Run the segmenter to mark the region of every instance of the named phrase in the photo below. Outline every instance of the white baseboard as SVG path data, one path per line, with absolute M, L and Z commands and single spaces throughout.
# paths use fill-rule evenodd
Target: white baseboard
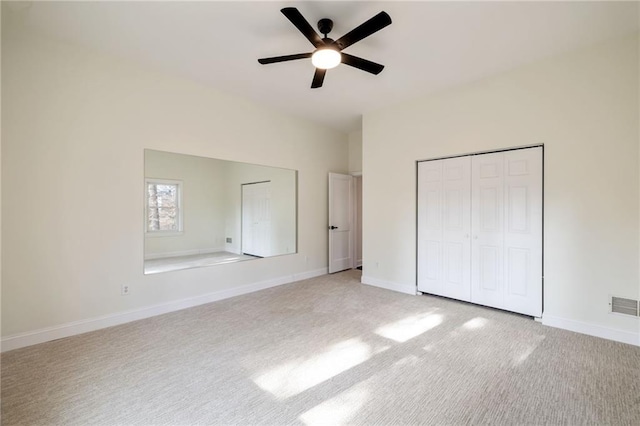
M 293 275 L 294 279 L 293 281 L 299 281 L 316 277 L 329 274 L 328 273 L 328 268 L 325 267 L 320 269 L 309 271 L 303 272 L 296 274 Z
M 594 324 L 543 314 L 542 319 L 542 324 L 548 326 L 559 328 L 584 334 L 616 341 L 633 345 L 640 346 L 640 326 L 637 333 L 616 329 Z
M 363 275 L 361 278 L 361 283 L 390 290 L 408 294 L 412 295 L 416 295 L 416 289 L 415 285 L 404 285 L 386 281 L 371 277 L 365 276 Z
M 327 268 L 319 269 L 285 276 L 201 295 L 138 309 L 77 321 L 24 333 L 14 334 L 1 339 L 1 353 L 20 348 L 80 334 L 155 316 L 188 308 L 258 291 L 265 289 L 327 274 Z

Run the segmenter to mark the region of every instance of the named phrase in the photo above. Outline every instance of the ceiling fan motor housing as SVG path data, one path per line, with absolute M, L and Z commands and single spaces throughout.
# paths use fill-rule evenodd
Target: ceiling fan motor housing
M 319 20 L 317 25 L 318 27 L 319 32 L 325 36 L 325 38 L 328 33 L 330 33 L 333 27 L 333 23 L 332 19 L 324 18 Z

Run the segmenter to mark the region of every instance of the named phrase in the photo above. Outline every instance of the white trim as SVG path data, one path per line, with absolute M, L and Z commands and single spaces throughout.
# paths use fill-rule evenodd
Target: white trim
M 294 282 L 312 278 L 328 274 L 328 268 L 326 267 L 315 270 L 303 272 L 296 274 L 293 275 L 294 278 L 292 282 Z
M 351 231 L 350 233 L 351 261 L 350 269 L 354 269 L 357 267 L 356 262 L 356 241 L 357 213 L 358 215 L 357 208 L 356 185 L 356 181 L 352 174 L 351 183 L 351 196 L 349 201 L 351 202 L 352 215 L 350 227 Z
M 23 333 L 3 337 L 1 343 L 1 351 L 3 352 L 67 337 L 156 316 L 209 303 L 258 291 L 265 289 L 327 274 L 327 268 L 323 268 L 285 276 L 201 295 L 138 309 L 131 310 L 73 322 Z
M 375 278 L 362 275 L 361 279 L 361 283 L 390 290 L 403 293 L 412 295 L 416 295 L 416 289 L 415 285 L 401 284 L 391 282 L 382 280 Z
M 207 254 L 226 251 L 224 246 L 219 248 L 197 249 L 187 250 L 172 252 L 161 253 L 149 254 L 145 254 L 144 260 L 161 259 L 182 256 L 202 254 Z
M 351 243 L 352 269 L 354 269 L 362 266 L 362 259 L 357 259 L 357 245 L 359 244 L 362 250 L 362 234 L 357 232 L 358 226 L 362 219 L 362 208 L 358 211 L 358 201 L 362 201 L 362 172 L 351 173 L 352 177 L 352 191 L 353 195 L 352 200 L 352 208 L 353 210 L 351 227 L 352 231 Z M 361 178 L 361 184 L 360 191 L 356 191 L 357 185 L 357 177 Z M 360 221 L 357 219 L 360 218 Z
M 585 322 L 568 319 L 545 314 L 542 315 L 542 324 L 548 326 L 559 328 L 575 332 L 616 341 L 633 345 L 640 346 L 640 325 L 637 333 L 603 326 Z

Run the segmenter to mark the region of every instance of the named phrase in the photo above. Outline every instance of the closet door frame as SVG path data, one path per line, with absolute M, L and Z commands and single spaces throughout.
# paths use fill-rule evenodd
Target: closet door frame
M 540 178 L 541 192 L 540 206 L 541 210 L 540 225 L 540 284 L 541 288 L 540 297 L 540 310 L 531 316 L 537 317 L 541 317 L 544 310 L 544 156 L 544 144 L 530 145 L 494 150 L 431 158 L 416 161 L 416 230 L 416 294 L 436 294 L 421 290 L 419 285 L 421 277 L 420 276 L 420 238 L 421 234 L 419 213 L 420 193 L 420 185 L 419 164 L 424 162 L 451 159 L 463 157 L 470 157 L 488 154 L 507 152 L 536 148 L 541 148 L 541 174 Z M 510 309 L 500 308 L 506 310 Z

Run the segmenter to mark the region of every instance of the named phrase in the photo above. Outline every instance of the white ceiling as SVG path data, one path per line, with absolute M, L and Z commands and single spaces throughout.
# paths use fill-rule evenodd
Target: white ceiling
M 638 3 L 634 2 L 355 2 L 293 2 L 271 1 L 247 2 L 29 2 L 6 6 L 3 0 L 3 15 L 45 35 L 125 57 L 206 84 L 222 91 L 250 99 L 288 113 L 307 118 L 345 132 L 359 129 L 362 113 L 401 101 L 475 80 L 549 56 L 638 30 Z M 296 6 L 314 28 L 321 17 L 334 19 L 334 29 L 329 36 L 336 39 L 382 10 L 392 16 L 392 25 L 346 49 L 348 53 L 386 65 L 377 77 L 344 65 L 328 71 L 323 88 L 310 90 L 313 69 L 309 59 L 269 65 L 258 65 L 257 58 L 313 51 L 313 47 L 278 10 L 286 6 Z

